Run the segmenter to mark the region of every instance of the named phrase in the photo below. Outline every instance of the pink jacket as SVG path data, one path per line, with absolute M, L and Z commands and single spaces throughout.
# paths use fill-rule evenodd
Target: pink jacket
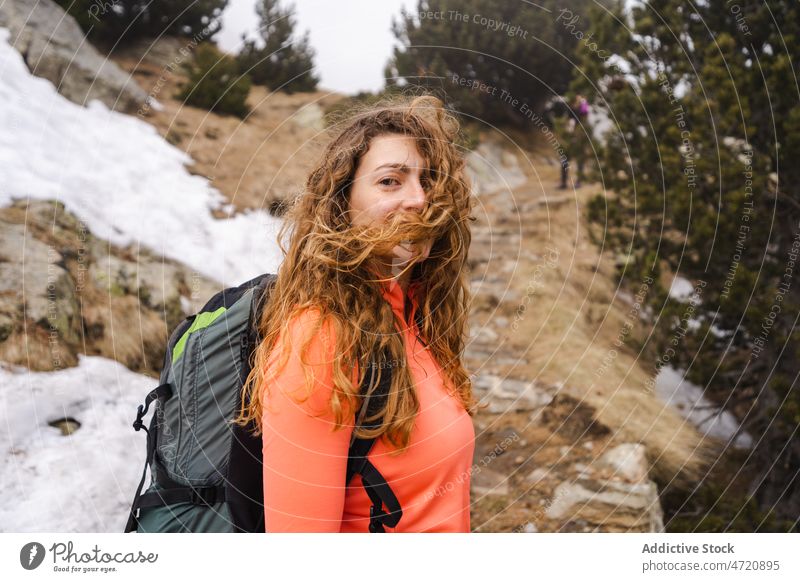
M 297 348 L 319 317 L 319 311 L 309 309 L 290 323 L 289 339 L 292 349 L 285 367 L 273 383 L 263 413 L 264 496 L 266 532 L 367 532 L 371 502 L 357 474 L 346 488 L 344 484 L 351 427 L 333 432 L 334 418 L 328 404 L 332 391 L 332 366 L 335 342 L 334 331 L 329 324 L 324 325 L 310 345 L 307 360 L 314 379 L 314 387 L 310 398 L 303 400 L 306 393 L 304 375 Z M 475 436 L 471 419 L 456 396 L 448 393 L 439 366 L 419 339 L 414 317 L 418 304 L 415 294 L 419 284 L 411 285 L 408 291 L 411 307 L 408 321 L 404 319 L 405 298 L 398 282 L 383 283 L 384 298 L 391 304 L 405 342 L 407 360 L 420 402 L 420 408 L 407 451 L 394 457 L 388 455 L 390 448 L 382 439 L 376 441 L 368 457 L 388 482 L 402 506 L 403 517 L 395 528 L 386 528 L 386 532 L 470 532 L 470 476 Z M 272 353 L 268 366 L 273 364 L 281 348 L 280 344 Z

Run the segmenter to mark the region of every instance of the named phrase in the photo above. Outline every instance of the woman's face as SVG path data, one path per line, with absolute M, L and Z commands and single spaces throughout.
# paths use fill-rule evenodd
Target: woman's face
M 421 176 L 425 168 L 423 159 L 417 148 L 415 138 L 398 134 L 383 134 L 373 138 L 367 152 L 361 159 L 356 171 L 350 194 L 350 215 L 352 223 L 358 225 L 366 225 L 379 224 L 384 221 L 387 214 L 393 211 L 422 212 L 427 201 L 427 195 L 421 184 Z M 402 267 L 414 254 L 414 245 L 396 245 L 393 251 Z M 429 254 L 432 241 L 420 244 L 418 260 L 424 260 Z

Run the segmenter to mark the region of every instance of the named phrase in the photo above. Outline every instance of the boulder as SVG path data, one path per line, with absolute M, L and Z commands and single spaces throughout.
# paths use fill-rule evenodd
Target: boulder
M 168 333 L 187 315 L 195 312 L 221 288 L 219 284 L 180 264 L 155 255 L 144 249 L 131 250 L 117 247 L 93 236 L 86 226 L 57 201 L 22 199 L 0 209 L 0 360 L 40 371 L 56 370 L 78 365 L 78 354 L 102 355 L 117 360 L 131 369 L 155 375 L 160 369 Z
M 584 522 L 590 530 L 609 532 L 664 532 L 663 514 L 656 486 L 652 481 L 636 484 L 630 484 L 607 481 L 595 481 L 587 479 L 580 479 L 573 482 L 563 482 L 556 488 L 553 501 L 546 513 L 546 517 L 564 522 Z
M 65 13 L 61 7 L 51 0 L 14 0 L 0 3 L 0 27 L 10 29 L 9 41 L 22 55 L 29 69 L 35 75 L 49 80 L 63 96 L 82 106 L 94 99 L 98 99 L 111 109 L 129 112 L 135 111 L 147 102 L 147 93 L 138 86 L 134 80 L 114 63 L 102 55 L 86 41 L 84 33 L 73 17 Z
M 473 496 L 483 496 L 487 495 L 498 496 L 504 496 L 509 494 L 509 489 L 508 476 L 485 467 L 477 467 L 472 471 L 470 484 L 471 490 Z
M 489 405 L 487 409 L 488 413 L 504 413 L 510 411 L 539 411 L 552 402 L 555 392 L 555 387 L 544 385 L 538 382 L 499 376 L 491 374 L 481 373 L 476 375 L 473 381 L 473 386 L 476 396 Z
M 598 465 L 602 467 L 607 467 L 613 471 L 613 476 L 617 476 L 628 482 L 637 483 L 647 480 L 648 476 L 648 464 L 645 455 L 645 448 L 642 444 L 636 443 L 623 443 L 607 451 L 598 461 Z
M 611 449 L 589 466 L 576 464 L 573 468 L 579 475 L 574 479 L 560 483 L 556 488 L 546 512 L 546 518 L 562 522 L 561 529 L 570 530 L 578 523 L 586 531 L 611 531 L 664 532 L 663 512 L 655 483 L 648 478 L 649 465 L 645 456 L 645 447 L 635 443 L 623 443 Z
M 526 176 L 519 164 L 517 156 L 506 148 L 493 144 L 482 142 L 466 156 L 466 168 L 472 182 L 473 190 L 476 195 L 484 195 L 503 190 L 510 190 L 524 184 L 527 180 Z
M 56 249 L 35 239 L 24 225 L 4 224 L 0 232 L 0 310 L 10 322 L 21 316 L 58 335 L 66 341 L 78 341 L 80 334 L 79 306 L 74 291 L 74 284 L 68 272 L 63 266 L 63 258 Z
M 312 102 L 307 104 L 296 111 L 296 113 L 290 118 L 294 123 L 300 127 L 312 129 L 317 132 L 322 132 L 325 128 L 325 124 L 324 111 L 320 105 Z

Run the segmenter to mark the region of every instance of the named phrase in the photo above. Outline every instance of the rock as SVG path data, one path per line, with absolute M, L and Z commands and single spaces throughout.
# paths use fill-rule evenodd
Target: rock
M 51 426 L 60 430 L 63 436 L 69 436 L 79 429 L 81 425 L 78 421 L 70 417 L 66 417 L 57 419 L 48 423 Z
M 158 311 L 179 308 L 184 316 L 198 311 L 211 296 L 221 290 L 220 286 L 201 276 L 186 267 L 157 258 L 145 253 L 140 254 L 135 262 L 109 253 L 107 244 L 101 243 L 93 247 L 93 255 L 96 259 L 89 269 L 90 276 L 97 286 L 111 294 L 122 295 L 130 294 L 137 295 L 144 305 Z
M 663 514 L 655 483 L 647 479 L 634 483 L 628 483 L 587 477 L 583 471 L 581 475 L 573 481 L 566 481 L 557 486 L 553 495 L 553 499 L 546 511 L 547 518 L 561 522 L 562 526 L 570 524 L 589 524 L 590 530 L 656 532 L 664 531 Z
M 323 131 L 325 127 L 324 111 L 320 105 L 316 103 L 309 103 L 298 110 L 291 118 L 294 123 L 300 127 L 312 129 L 319 132 Z
M 526 480 L 534 484 L 535 484 L 547 477 L 549 473 L 547 469 L 540 467 L 533 470 L 526 478 Z
M 42 371 L 56 370 L 77 365 L 80 352 L 114 358 L 131 369 L 154 374 L 160 371 L 168 333 L 189 313 L 196 312 L 214 294 L 220 290 L 220 285 L 181 265 L 140 248 L 136 252 L 116 247 L 93 236 L 84 225 L 58 201 L 20 199 L 0 209 L 0 360 Z
M 473 330 L 476 335 L 472 336 L 475 340 L 483 342 L 496 342 L 499 338 L 498 334 L 488 326 L 486 326 Z
M 506 475 L 500 473 L 484 467 L 478 467 L 473 470 L 471 474 L 471 486 L 472 494 L 477 496 L 490 495 L 509 495 L 509 490 L 508 479 Z
M 15 315 L 32 321 L 50 332 L 56 333 L 65 341 L 78 341 L 80 337 L 80 319 L 78 302 L 74 292 L 75 285 L 63 264 L 63 256 L 52 247 L 35 239 L 25 225 L 13 224 L 3 224 L 0 235 L 0 311 L 13 321 Z
M 605 466 L 613 470 L 614 474 L 629 482 L 638 483 L 646 480 L 648 475 L 648 464 L 645 454 L 645 447 L 637 443 L 625 443 L 617 446 L 606 452 L 599 460 L 597 464 L 600 466 Z
M 474 380 L 474 389 L 479 396 L 485 397 L 489 404 L 488 413 L 504 413 L 512 410 L 519 411 L 528 411 L 541 409 L 549 404 L 553 399 L 554 391 L 535 382 L 502 377 L 490 374 L 478 374 Z
M 147 95 L 130 76 L 125 73 L 113 62 L 103 56 L 85 40 L 83 32 L 77 22 L 52 0 L 13 0 L 0 3 L 0 26 L 10 30 L 9 42 L 21 53 L 29 69 L 35 75 L 49 80 L 63 96 L 83 106 L 93 99 L 98 99 L 111 109 L 134 112 L 147 101 Z
M 13 364 L 23 364 L 33 370 L 51 370 L 76 365 L 78 360 L 69 344 L 79 345 L 82 338 L 82 322 L 75 284 L 64 264 L 64 247 L 46 244 L 34 237 L 34 229 L 25 224 L 0 220 L 0 360 Z M 56 224 L 50 220 L 51 228 L 57 230 Z
M 485 195 L 501 190 L 512 189 L 524 183 L 527 179 L 519 164 L 517 157 L 513 153 L 498 145 L 483 142 L 466 156 L 466 166 L 476 195 Z

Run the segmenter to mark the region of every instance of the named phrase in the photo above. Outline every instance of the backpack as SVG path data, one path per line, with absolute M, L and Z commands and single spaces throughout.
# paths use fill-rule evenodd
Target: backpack
M 263 274 L 237 287 L 224 289 L 212 297 L 198 313 L 188 317 L 176 327 L 169 338 L 159 386 L 147 394 L 143 405 L 139 406 L 133 426 L 136 431 L 144 429 L 147 434 L 146 459 L 124 532 L 264 532 L 262 440 L 252 436 L 253 423 L 246 427 L 229 422 L 238 412 L 244 383 L 251 369 L 251 356 L 259 341 L 256 323 L 276 278 L 275 274 Z M 358 472 L 371 501 L 369 532 L 384 532 L 384 526 L 395 527 L 402 516 L 400 504 L 386 481 L 367 458 L 375 439 L 353 439 L 350 445 L 346 475 L 341 476 L 347 485 Z M 361 390 L 362 403 L 357 414 L 357 426 L 376 426 L 381 419 L 366 424 L 362 419 L 378 410 L 386 399 L 391 379 L 391 366 L 385 366 L 377 387 L 371 388 L 379 362 L 372 356 Z M 148 430 L 142 421 L 152 403 L 155 409 Z M 151 474 L 150 486 L 142 493 L 148 466 Z

